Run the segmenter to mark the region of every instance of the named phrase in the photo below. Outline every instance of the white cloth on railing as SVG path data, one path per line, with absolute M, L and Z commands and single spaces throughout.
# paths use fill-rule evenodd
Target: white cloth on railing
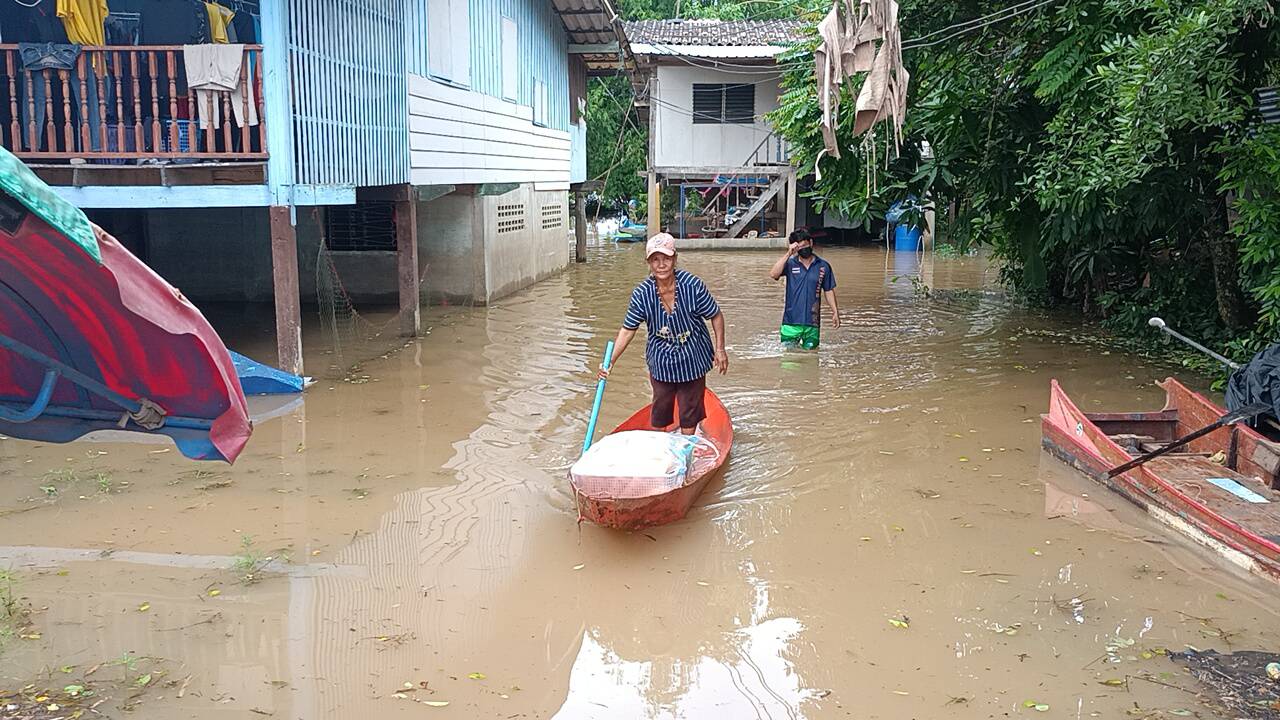
M 206 128 L 211 122 L 214 128 L 220 128 L 220 113 L 221 95 L 229 92 L 232 111 L 239 126 L 257 126 L 258 120 L 252 78 L 246 77 L 245 83 L 241 83 L 244 49 L 244 44 L 201 44 L 183 46 L 184 63 L 187 75 L 188 88 L 195 93 L 197 112 L 200 128 Z

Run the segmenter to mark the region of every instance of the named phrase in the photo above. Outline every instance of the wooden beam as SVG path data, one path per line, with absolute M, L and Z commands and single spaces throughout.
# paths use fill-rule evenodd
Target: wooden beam
M 617 41 L 610 43 L 584 44 L 569 44 L 567 52 L 571 55 L 578 54 L 617 54 L 620 50 L 620 45 Z
M 410 199 L 413 194 L 413 186 L 406 184 L 395 184 L 381 186 L 361 187 L 356 190 L 357 200 L 361 202 L 402 202 Z
M 796 229 L 797 177 L 794 170 L 788 174 L 787 179 L 785 234 L 788 239 L 791 233 Z
M 792 171 L 789 165 L 776 165 L 774 166 L 668 166 L 650 167 L 650 171 L 668 178 L 685 178 L 689 179 L 706 178 L 712 178 L 718 175 L 755 176 L 768 177 L 780 176 Z
M 421 332 L 419 283 L 417 202 L 411 198 L 396 202 L 395 214 L 400 315 L 400 332 L 402 336 L 417 337 Z
M 649 238 L 661 232 L 660 201 L 660 187 L 656 173 L 651 172 L 648 176 L 648 200 L 647 233 Z
M 279 369 L 300 376 L 303 371 L 299 277 L 296 231 L 291 218 L 291 208 L 284 206 L 271 206 L 269 210 L 278 360 Z M 315 212 L 323 229 L 323 210 L 316 207 Z
M 580 191 L 574 193 L 575 231 L 575 262 L 582 263 L 586 261 L 587 237 L 585 203 L 585 194 Z

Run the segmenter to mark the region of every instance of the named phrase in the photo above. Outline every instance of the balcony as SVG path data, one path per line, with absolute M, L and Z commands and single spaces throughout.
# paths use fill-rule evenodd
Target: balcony
M 199 93 L 189 89 L 182 46 L 83 46 L 79 55 L 35 58 L 29 49 L 25 64 L 17 44 L 0 44 L 0 143 L 31 166 L 50 183 L 62 185 L 96 184 L 109 175 L 126 176 L 108 182 L 119 184 L 171 184 L 170 175 L 187 175 L 177 183 L 264 183 L 267 154 L 265 115 L 262 99 L 262 45 L 245 45 L 235 92 L 209 92 L 201 109 Z

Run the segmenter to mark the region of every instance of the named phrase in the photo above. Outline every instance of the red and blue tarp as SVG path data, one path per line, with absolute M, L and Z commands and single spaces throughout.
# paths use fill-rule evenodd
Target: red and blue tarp
M 167 435 L 189 459 L 235 461 L 252 431 L 244 394 L 230 352 L 202 314 L 173 287 L 43 183 L 13 155 L 0 148 L 0 435 L 37 441 L 66 443 L 98 430 L 121 430 Z

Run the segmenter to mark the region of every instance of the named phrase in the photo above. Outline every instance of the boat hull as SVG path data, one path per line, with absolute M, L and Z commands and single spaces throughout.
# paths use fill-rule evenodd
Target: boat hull
M 627 530 L 636 530 L 670 523 L 684 518 L 700 494 L 725 465 L 733 442 L 733 429 L 727 410 L 717 396 L 708 389 L 705 396 L 707 417 L 702 424 L 703 437 L 715 444 L 718 454 L 714 463 L 695 468 L 694 474 L 684 485 L 667 492 L 641 497 L 616 498 L 585 493 L 570 480 L 579 512 L 579 518 L 605 527 Z M 649 424 L 651 406 L 646 406 L 614 429 L 614 433 L 635 430 L 662 430 Z
M 1114 478 L 1107 478 L 1107 471 L 1133 458 L 1113 437 L 1141 435 L 1154 437 L 1167 442 L 1212 422 L 1225 411 L 1171 378 L 1160 384 L 1166 390 L 1166 408 L 1153 412 L 1113 413 L 1082 413 L 1055 380 L 1051 385 L 1050 411 L 1042 416 L 1042 444 L 1047 451 L 1144 509 L 1150 516 L 1237 565 L 1256 574 L 1280 583 L 1280 509 L 1280 494 L 1274 491 L 1277 446 L 1245 426 L 1220 429 L 1183 449 L 1187 452 L 1160 457 Z M 1208 480 L 1229 480 L 1271 502 L 1254 504 L 1246 502 Z M 1235 443 L 1235 470 L 1217 464 L 1203 456 L 1214 452 L 1229 456 Z

